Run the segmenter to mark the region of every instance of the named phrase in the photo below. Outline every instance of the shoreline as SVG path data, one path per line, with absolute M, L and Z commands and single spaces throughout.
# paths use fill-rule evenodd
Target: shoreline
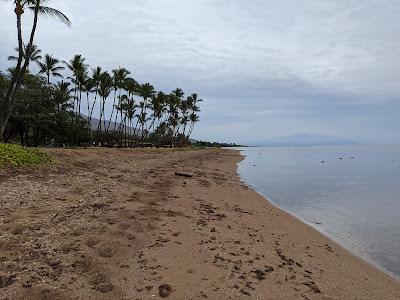
M 389 276 L 396 280 L 400 282 L 400 277 L 396 275 L 382 266 L 380 265 L 367 255 L 359 252 L 353 249 L 351 249 L 352 247 L 344 242 L 337 241 L 330 237 L 328 233 L 323 231 L 314 224 L 303 219 L 299 216 L 282 207 L 268 196 L 259 191 L 254 187 L 241 178 L 239 172 L 237 172 L 238 177 L 239 177 L 241 182 L 247 186 L 262 197 L 271 205 L 275 207 L 275 208 L 284 212 L 296 219 L 307 225 L 335 243 L 351 254 L 372 266 L 374 268 L 388 276 Z M 244 158 L 237 163 L 238 168 L 239 170 L 239 164 L 246 159 L 246 155 L 242 153 L 242 150 L 233 150 L 238 152 Z
M 33 170 L 23 170 L 0 181 L 1 206 L 0 221 L 0 283 L 0 299 L 128 299 L 159 299 L 163 296 L 174 299 L 400 299 L 400 283 L 351 253 L 310 226 L 272 204 L 264 197 L 244 184 L 237 173 L 237 164 L 243 157 L 238 151 L 213 149 L 200 150 L 100 149 L 75 150 L 49 149 L 48 153 L 55 159 L 56 163 Z M 179 172 L 189 173 L 191 177 L 177 176 Z

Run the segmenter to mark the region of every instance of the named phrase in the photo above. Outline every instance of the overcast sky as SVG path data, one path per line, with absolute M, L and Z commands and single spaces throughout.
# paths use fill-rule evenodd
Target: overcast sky
M 183 88 L 187 93 L 196 92 L 205 100 L 202 106 L 201 120 L 194 133 L 194 138 L 244 143 L 253 143 L 273 137 L 303 133 L 329 135 L 347 138 L 366 143 L 400 143 L 400 0 L 279 0 L 118 0 L 114 1 L 96 0 L 75 1 L 67 0 L 52 0 L 49 5 L 63 11 L 72 21 L 72 28 L 44 19 L 40 20 L 35 43 L 45 52 L 65 60 L 78 53 L 85 57 L 90 65 L 111 69 L 121 66 L 128 68 L 139 82 L 150 82 L 158 89 L 168 92 L 177 87 Z M 16 30 L 12 5 L 0 1 L 0 70 L 9 65 L 7 57 L 16 45 Z M 28 12 L 25 18 L 28 23 Z

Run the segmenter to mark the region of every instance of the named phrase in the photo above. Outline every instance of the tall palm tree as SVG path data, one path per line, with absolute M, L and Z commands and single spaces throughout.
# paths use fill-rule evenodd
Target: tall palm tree
M 102 121 L 103 119 L 104 130 L 106 130 L 105 118 L 104 114 L 105 110 L 105 103 L 111 92 L 113 87 L 113 81 L 111 76 L 106 72 L 105 72 L 101 74 L 100 79 L 99 91 L 98 93 L 102 100 L 101 103 L 100 116 L 99 118 L 98 131 L 102 131 Z
M 192 134 L 194 127 L 194 126 L 199 120 L 199 116 L 194 112 L 192 112 L 189 117 L 191 123 L 187 137 L 187 139 L 189 139 L 191 134 Z
M 53 55 L 46 54 L 43 62 L 39 61 L 38 60 L 38 65 L 40 69 L 38 74 L 45 74 L 47 79 L 47 83 L 50 84 L 50 78 L 51 76 L 63 78 L 63 77 L 60 72 L 60 71 L 65 69 L 65 67 L 59 65 L 60 61 L 52 56 Z
M 99 86 L 101 81 L 101 77 L 102 71 L 101 67 L 96 67 L 98 68 L 92 69 L 92 75 L 91 79 L 94 85 L 95 96 L 89 115 L 89 121 L 91 125 L 91 122 L 95 105 L 97 101 L 97 97 L 99 89 Z M 101 102 L 100 104 L 100 110 L 101 108 Z
M 154 130 L 156 121 L 158 121 L 158 123 L 157 127 L 159 127 L 162 118 L 166 110 L 167 99 L 167 95 L 160 91 L 155 95 L 151 98 L 151 102 L 150 106 L 153 112 L 151 125 L 149 126 L 150 130 L 152 127 L 154 132 Z
M 50 7 L 42 5 L 46 0 L 3 0 L 3 2 L 12 2 L 15 6 L 14 11 L 16 15 L 17 23 L 17 32 L 19 53 L 16 68 L 15 66 L 15 71 L 12 76 L 5 97 L 0 103 L 0 136 L 2 136 L 6 125 L 11 115 L 11 113 L 15 105 L 15 95 L 19 89 L 29 64 L 29 57 L 31 57 L 32 47 L 38 22 L 39 15 L 46 15 L 54 18 L 70 26 L 70 20 L 62 12 Z M 33 12 L 33 21 L 30 33 L 29 41 L 27 44 L 27 49 L 24 60 L 23 46 L 22 23 L 22 16 L 25 12 L 25 8 Z
M 128 98 L 125 108 L 127 118 L 129 123 L 128 124 L 128 130 L 129 130 L 127 135 L 130 141 L 132 137 L 133 119 L 135 118 L 136 109 L 139 107 L 136 104 L 134 99 L 132 98 L 130 99 Z M 129 148 L 131 144 L 132 143 L 128 143 Z
M 81 115 L 81 108 L 82 98 L 82 94 L 85 90 L 85 85 L 88 79 L 88 74 L 87 70 L 86 65 L 81 65 L 83 66 L 79 69 L 77 71 L 76 77 L 78 89 L 77 100 L 77 108 L 76 112 L 77 120 Z
M 119 67 L 118 69 L 112 70 L 113 74 L 114 86 L 114 98 L 112 110 L 110 118 L 110 122 L 108 126 L 107 131 L 108 131 L 110 125 L 113 117 L 115 106 L 116 108 L 116 98 L 118 88 L 119 90 L 119 96 L 118 105 L 121 100 L 121 96 L 122 90 L 124 86 L 124 83 L 130 73 L 127 69 Z M 114 129 L 115 131 L 117 121 L 118 113 L 116 113 L 114 125 Z M 121 113 L 121 120 L 122 118 L 122 111 Z
M 91 128 L 91 118 L 89 117 L 90 111 L 90 101 L 89 96 L 92 91 L 93 93 L 93 91 L 95 87 L 95 83 L 92 78 L 90 78 L 86 77 L 86 79 L 83 84 L 83 89 L 86 93 L 87 107 L 87 116 L 88 130 L 89 136 L 90 138 Z
M 169 127 L 170 132 L 173 138 L 178 134 L 180 116 L 179 115 L 179 111 L 181 107 L 181 104 L 183 100 L 184 94 L 183 90 L 179 88 L 176 88 L 171 94 L 169 98 L 169 112 L 168 110 L 169 115 L 168 119 Z
M 66 66 L 72 73 L 71 81 L 73 82 L 75 87 L 74 90 L 74 108 L 76 115 L 77 116 L 78 116 L 79 104 L 79 97 L 81 94 L 81 85 L 83 76 L 86 71 L 87 67 L 85 63 L 85 58 L 84 58 L 80 55 L 76 54 L 69 62 L 63 61 L 63 62 Z
M 149 83 L 145 83 L 145 84 L 140 85 L 137 90 L 137 94 L 143 98 L 143 102 L 141 104 L 141 111 L 138 119 L 141 126 L 141 135 L 142 135 L 141 139 L 143 143 L 143 141 L 145 134 L 145 124 L 150 119 L 146 117 L 147 113 L 146 112 L 148 105 L 148 99 L 152 97 L 156 92 L 153 86 Z

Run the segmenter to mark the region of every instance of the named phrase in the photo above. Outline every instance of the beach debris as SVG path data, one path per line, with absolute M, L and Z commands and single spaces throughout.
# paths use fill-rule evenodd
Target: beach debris
M 306 286 L 307 286 L 315 293 L 321 293 L 321 291 L 315 283 L 316 282 L 310 281 L 309 282 L 301 283 Z
M 178 176 L 182 177 L 191 178 L 193 177 L 193 174 L 192 173 L 182 172 L 175 172 L 175 175 Z
M 114 288 L 114 286 L 110 283 L 105 283 L 101 284 L 97 286 L 97 290 L 104 294 L 107 293 L 111 292 Z
M 171 286 L 168 284 L 164 284 L 160 286 L 159 285 L 158 291 L 159 289 L 159 295 L 161 298 L 165 298 L 169 297 L 170 293 L 171 295 L 172 290 Z

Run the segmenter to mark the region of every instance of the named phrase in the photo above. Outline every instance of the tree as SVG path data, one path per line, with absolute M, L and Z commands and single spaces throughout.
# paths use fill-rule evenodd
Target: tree
M 74 84 L 74 105 L 73 109 L 76 115 L 76 120 L 80 114 L 80 105 L 82 93 L 82 85 L 87 75 L 87 66 L 85 63 L 85 58 L 80 55 L 76 54 L 69 62 L 63 61 L 67 68 L 72 72 L 72 76 L 70 79 Z
M 93 123 L 92 122 L 92 118 L 95 105 L 97 101 L 97 96 L 99 91 L 99 87 L 101 80 L 102 71 L 101 67 L 96 67 L 98 68 L 92 69 L 92 75 L 91 79 L 93 83 L 94 86 L 95 96 L 90 112 L 88 118 L 89 116 L 89 124 Z M 102 109 L 101 105 L 101 101 L 100 103 L 100 109 L 99 114 L 101 110 Z
M 50 77 L 52 76 L 56 77 L 63 78 L 63 75 L 59 72 L 65 69 L 65 67 L 59 65 L 60 61 L 52 56 L 53 55 L 46 54 L 43 62 L 39 61 L 37 62 L 40 69 L 38 74 L 45 74 L 47 79 L 47 82 L 50 86 Z
M 106 130 L 105 118 L 104 114 L 105 110 L 105 103 L 111 92 L 113 87 L 113 81 L 111 76 L 106 72 L 105 72 L 101 74 L 100 79 L 99 91 L 98 93 L 102 100 L 101 102 L 100 117 L 98 127 L 98 131 L 102 131 L 102 120 L 104 116 L 103 125 L 104 123 L 104 130 Z
M 23 55 L 23 59 L 29 58 L 28 59 L 28 65 L 27 70 L 29 70 L 29 68 L 30 62 L 34 62 L 38 63 L 42 58 L 41 54 L 41 50 L 35 45 L 32 45 L 32 46 L 31 50 L 28 50 L 27 46 L 24 46 Z M 18 57 L 14 56 L 9 56 L 8 59 L 10 61 L 18 61 Z M 19 51 L 18 47 L 17 47 L 14 49 L 18 52 Z M 26 55 L 28 53 L 30 53 L 28 58 Z
M 147 115 L 148 99 L 152 97 L 156 92 L 153 86 L 149 83 L 146 83 L 139 86 L 136 93 L 143 98 L 143 102 L 141 104 L 140 102 L 141 111 L 139 115 L 138 116 L 138 120 L 141 126 L 141 141 L 143 144 L 143 142 L 145 135 L 145 126 L 146 122 L 151 119 L 146 117 Z
M 116 106 L 116 99 L 117 91 L 119 88 L 118 107 L 119 105 L 121 100 L 121 96 L 122 90 L 124 86 L 124 83 L 130 73 L 129 71 L 124 68 L 119 67 L 118 69 L 112 70 L 113 75 L 114 93 L 114 98 L 111 115 L 110 118 L 110 122 L 108 125 L 107 132 L 109 129 L 110 125 L 113 118 L 114 110 Z M 116 113 L 114 125 L 114 130 L 115 132 L 118 114 L 119 113 Z M 121 122 L 122 120 L 122 114 L 121 116 Z
M 0 101 L 0 136 L 2 136 L 5 128 L 11 115 L 13 109 L 15 105 L 15 96 L 21 84 L 29 64 L 35 35 L 38 22 L 39 15 L 46 15 L 54 18 L 70 26 L 70 20 L 61 12 L 53 8 L 41 5 L 46 0 L 4 0 L 2 1 L 14 3 L 15 7 L 14 11 L 16 15 L 17 23 L 18 53 L 18 58 L 16 66 L 9 83 L 7 91 Z M 25 8 L 33 12 L 33 22 L 28 43 L 26 48 L 25 59 L 24 59 L 22 27 L 22 16 L 25 12 Z

